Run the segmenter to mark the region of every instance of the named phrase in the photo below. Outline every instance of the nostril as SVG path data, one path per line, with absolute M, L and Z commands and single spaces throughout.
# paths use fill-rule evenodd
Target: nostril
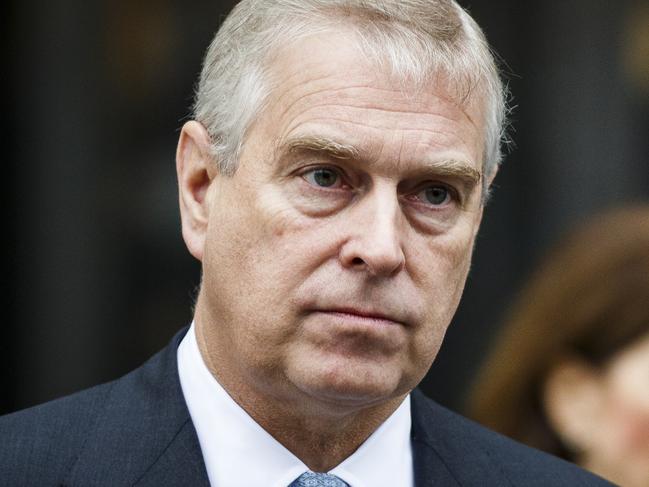
M 352 261 L 352 265 L 359 266 L 364 264 L 363 258 L 362 260 L 360 257 L 355 257 Z

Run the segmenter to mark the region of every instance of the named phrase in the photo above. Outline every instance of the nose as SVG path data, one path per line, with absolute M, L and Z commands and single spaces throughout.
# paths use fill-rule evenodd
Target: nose
M 405 256 L 403 251 L 399 226 L 400 218 L 400 208 L 396 193 L 392 188 L 374 188 L 372 192 L 368 194 L 352 209 L 352 213 L 346 223 L 348 236 L 341 247 L 339 257 L 344 268 L 368 272 L 375 276 L 390 276 L 399 272 L 405 264 Z

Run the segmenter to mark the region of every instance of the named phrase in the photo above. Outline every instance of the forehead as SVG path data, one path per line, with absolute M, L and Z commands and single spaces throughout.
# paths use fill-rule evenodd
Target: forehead
M 370 159 L 391 155 L 388 146 L 407 148 L 410 156 L 426 158 L 428 152 L 461 151 L 478 167 L 482 158 L 482 114 L 477 103 L 471 100 L 463 107 L 449 95 L 442 77 L 429 83 L 420 84 L 397 78 L 388 67 L 367 58 L 358 47 L 353 32 L 340 32 L 311 35 L 282 48 L 269 65 L 272 93 L 265 113 L 267 137 L 272 139 L 276 147 L 291 139 L 314 136 L 323 137 L 335 143 L 351 144 Z

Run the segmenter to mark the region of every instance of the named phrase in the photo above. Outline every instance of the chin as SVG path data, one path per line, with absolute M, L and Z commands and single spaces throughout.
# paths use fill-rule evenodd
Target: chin
M 403 386 L 403 382 L 400 371 L 389 367 L 372 364 L 345 363 L 345 360 L 332 364 L 319 364 L 316 368 L 313 363 L 308 369 L 303 369 L 294 377 L 293 381 L 303 393 L 323 404 L 346 407 L 354 406 L 358 407 L 362 406 L 366 407 L 383 403 L 408 392 L 408 388 Z

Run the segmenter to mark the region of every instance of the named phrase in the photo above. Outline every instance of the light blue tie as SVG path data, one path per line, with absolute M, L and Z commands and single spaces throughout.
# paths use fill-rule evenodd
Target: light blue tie
M 287 487 L 349 487 L 349 485 L 338 477 L 333 475 L 322 473 L 305 472 Z

